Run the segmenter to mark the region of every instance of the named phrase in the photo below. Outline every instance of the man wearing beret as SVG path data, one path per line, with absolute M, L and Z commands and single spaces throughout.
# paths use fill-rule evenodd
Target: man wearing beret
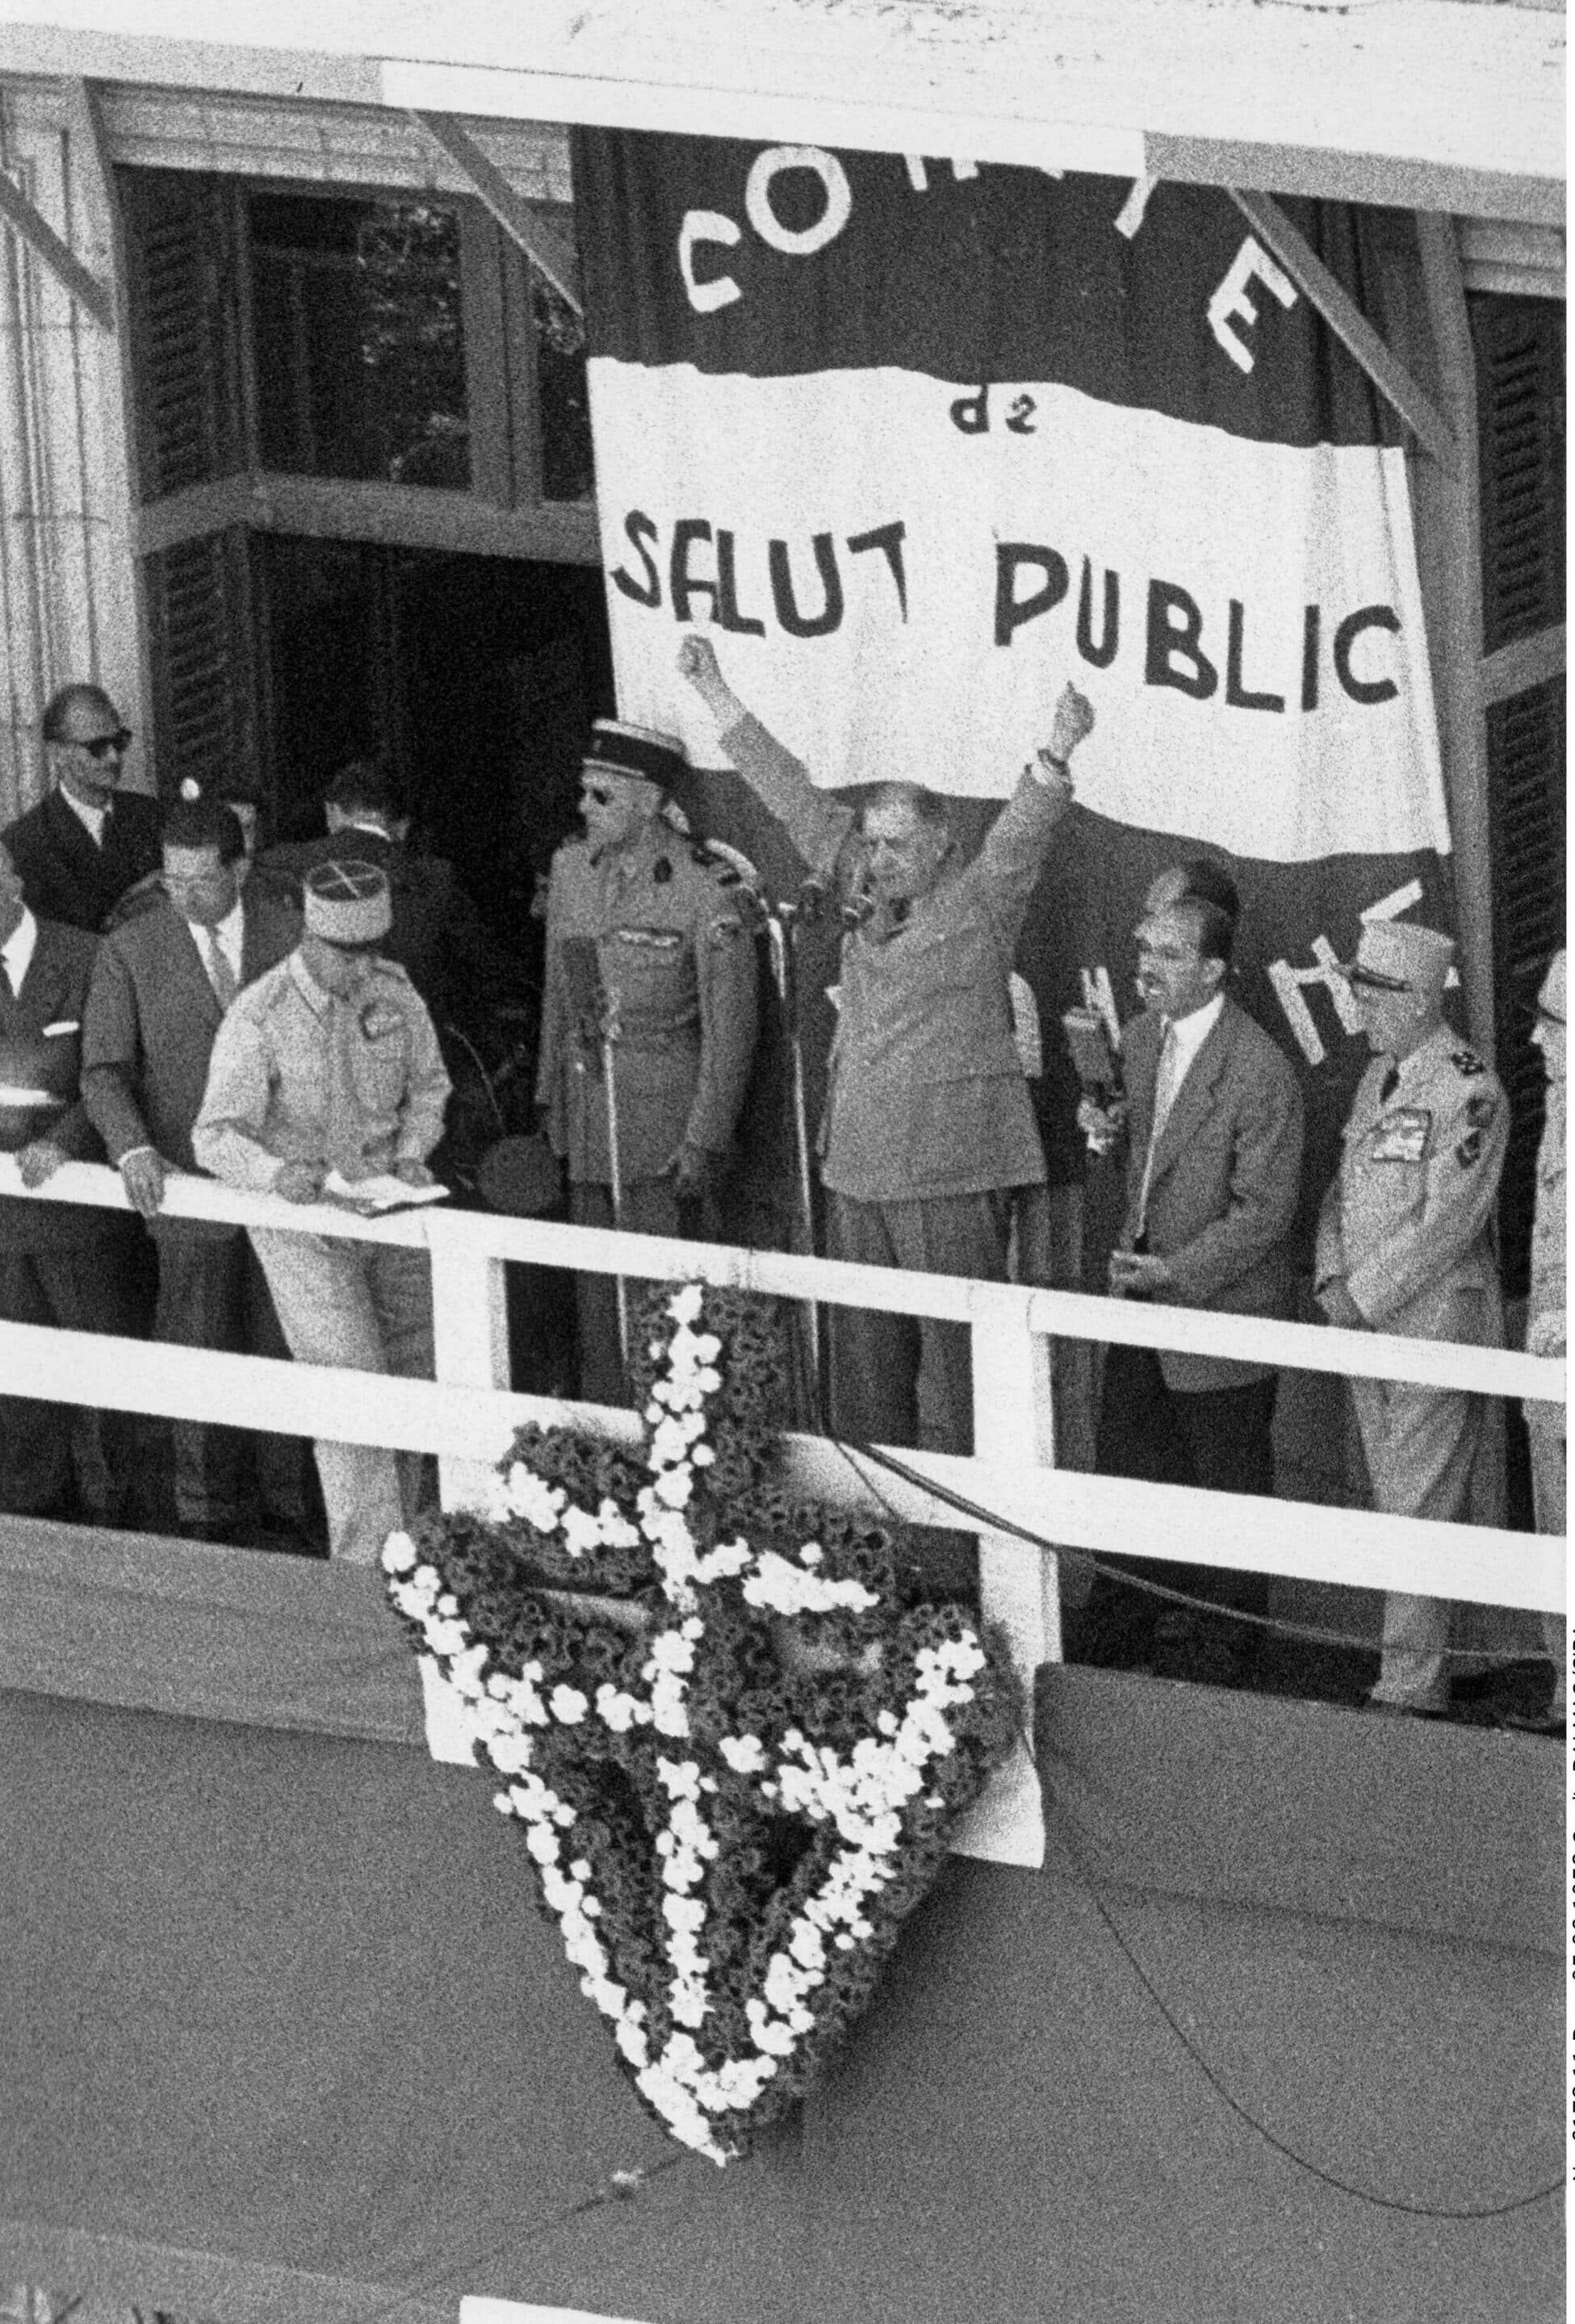
M 1068 755 L 1094 724 L 1091 706 L 1069 685 L 1055 706 L 1049 745 L 1029 764 L 973 860 L 960 856 L 940 795 L 908 782 L 878 784 L 859 813 L 813 784 L 806 769 L 751 715 L 724 678 L 708 638 L 686 638 L 677 667 L 712 712 L 723 749 L 817 879 L 846 889 L 852 919 L 841 953 L 839 1010 L 820 1139 L 829 1255 L 853 1262 L 1003 1281 L 1014 1189 L 1045 1183 L 1045 1166 L 1013 1030 L 1008 979 L 1029 899 L 1072 793 Z M 831 1327 L 833 1413 L 839 1432 L 852 1438 L 966 1453 L 972 1446 L 972 1388 L 968 1326 L 836 1307 Z
M 449 1085 L 428 1014 L 403 971 L 380 955 L 391 920 L 388 881 L 379 867 L 350 861 L 317 866 L 304 882 L 304 931 L 297 949 L 239 995 L 218 1030 L 192 1143 L 198 1164 L 231 1185 L 304 1204 L 317 1202 L 331 1171 L 350 1181 L 391 1173 L 415 1189 L 432 1184 L 426 1159 L 439 1140 Z M 299 1361 L 431 1378 L 433 1351 L 429 1265 L 424 1251 L 272 1229 L 250 1230 L 290 1351 Z M 421 1457 L 319 1439 L 314 1445 L 328 1523 L 330 1554 L 355 1563 L 373 1563 L 390 1533 L 414 1517 L 424 1475 Z
M 749 1081 L 757 1033 L 757 962 L 735 876 L 678 832 L 661 812 L 670 783 L 686 764 L 678 743 L 644 729 L 603 719 L 595 724 L 580 785 L 585 838 L 565 844 L 554 859 L 548 904 L 547 955 L 537 1098 L 554 1151 L 566 1161 L 573 1217 L 583 1225 L 612 1225 L 611 1120 L 615 1117 L 622 1222 L 628 1231 L 670 1236 L 695 1230 L 715 1190 Z M 582 1392 L 594 1402 L 626 1400 L 612 1277 L 584 1274 L 577 1278 Z M 594 945 L 598 991 L 589 996 L 575 982 L 573 940 Z M 603 1071 L 604 1050 L 614 1077 L 611 1110 Z
M 24 904 L 22 883 L 7 848 L 0 844 L 0 1149 L 14 1154 L 23 1185 L 40 1187 L 69 1159 L 100 1159 L 103 1151 L 78 1093 L 81 1029 L 96 946 L 91 934 L 38 917 Z M 95 1205 L 0 1198 L 0 1316 L 10 1322 L 128 1335 L 134 1323 L 124 1288 L 124 1219 Z M 35 1517 L 117 1522 L 134 1469 L 134 1425 L 128 1415 L 105 1410 L 97 1419 L 103 1475 L 78 1487 L 73 1467 L 73 1411 L 66 1406 L 7 1393 L 0 1396 L 0 1511 Z
M 1507 1101 L 1496 1074 L 1443 1019 L 1444 990 L 1456 949 L 1448 936 L 1412 922 L 1364 923 L 1356 958 L 1344 971 L 1374 1057 L 1359 1085 L 1344 1132 L 1341 1165 L 1322 1206 L 1315 1256 L 1314 1291 L 1331 1325 L 1476 1345 L 1503 1343 L 1501 1296 L 1488 1233 L 1509 1129 Z M 1465 1391 L 1356 1378 L 1349 1383 L 1377 1509 L 1455 1522 L 1465 1516 L 1470 1472 L 1483 1427 L 1484 1400 Z M 1368 1707 L 1391 1714 L 1436 1715 L 1448 1708 L 1451 1610 L 1447 1601 L 1391 1591 L 1386 1600 L 1380 1674 Z

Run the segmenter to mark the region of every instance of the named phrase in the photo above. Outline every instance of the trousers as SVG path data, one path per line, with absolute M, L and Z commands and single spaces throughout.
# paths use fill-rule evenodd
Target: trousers
M 575 1277 L 580 1363 L 580 1394 L 590 1402 L 616 1406 L 630 1402 L 619 1333 L 616 1279 L 613 1276 L 582 1272 Z M 634 1180 L 622 1189 L 622 1222 L 623 1231 L 665 1237 L 695 1236 L 701 1204 L 680 1203 L 671 1178 Z M 613 1225 L 611 1189 L 605 1183 L 576 1180 L 570 1186 L 571 1218 L 575 1223 L 606 1230 Z
M 256 1256 L 244 1232 L 189 1232 L 170 1222 L 157 1231 L 158 1289 L 153 1337 L 166 1344 L 282 1357 L 289 1352 Z M 309 1528 L 303 1449 L 298 1440 L 272 1434 L 246 1432 L 208 1422 L 171 1422 L 175 1512 L 179 1522 L 219 1536 L 234 1530 L 243 1513 L 244 1473 L 251 1459 L 262 1515 L 277 1528 L 305 1538 Z
M 1274 1490 L 1273 1425 L 1278 1375 L 1225 1388 L 1181 1393 L 1167 1387 L 1157 1353 L 1153 1349 L 1111 1344 L 1106 1359 L 1096 1441 L 1095 1469 L 1100 1473 L 1269 1498 Z M 1262 1614 L 1268 1605 L 1266 1576 L 1165 1561 L 1119 1561 L 1136 1572 L 1217 1605 Z
M 106 1409 L 91 1416 L 69 1406 L 5 1392 L 0 1395 L 0 1511 L 38 1517 L 87 1515 L 111 1526 L 123 1521 L 135 1467 L 135 1423 L 133 1416 Z M 6 1321 L 76 1331 L 132 1335 L 136 1324 L 122 1274 L 122 1248 L 108 1240 L 53 1249 L 0 1250 L 0 1314 Z M 73 1460 L 73 1438 L 88 1421 L 97 1421 L 97 1476 L 85 1472 L 79 1491 Z
M 429 1262 L 424 1253 L 399 1247 L 257 1229 L 250 1231 L 290 1352 L 299 1361 L 423 1379 L 434 1377 L 434 1347 Z M 313 1443 L 327 1521 L 330 1556 L 356 1563 L 375 1563 L 390 1534 L 413 1522 L 430 1498 L 430 1462 L 419 1454 L 321 1439 Z
M 1377 1510 L 1457 1522 L 1466 1516 L 1470 1474 L 1482 1434 L 1485 1408 L 1482 1398 L 1461 1391 L 1355 1378 L 1349 1383 Z M 1372 1699 L 1417 1710 L 1443 1710 L 1449 1702 L 1448 1649 L 1452 1623 L 1450 1601 L 1392 1591 L 1386 1594 L 1380 1668 Z
M 963 1323 L 836 1307 L 830 1317 L 832 1421 L 838 1434 L 854 1441 L 907 1445 L 965 1455 L 973 1450 L 971 1327 Z M 827 1194 L 827 1256 L 857 1263 L 992 1281 L 1005 1281 L 1012 1190 L 994 1189 L 979 1194 L 873 1203 Z

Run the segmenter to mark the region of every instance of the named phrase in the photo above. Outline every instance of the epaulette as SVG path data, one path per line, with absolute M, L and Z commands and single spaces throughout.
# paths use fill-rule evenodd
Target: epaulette
M 1483 1060 L 1469 1047 L 1464 1047 L 1451 1052 L 1451 1062 L 1462 1078 L 1469 1079 L 1483 1075 L 1488 1069 Z

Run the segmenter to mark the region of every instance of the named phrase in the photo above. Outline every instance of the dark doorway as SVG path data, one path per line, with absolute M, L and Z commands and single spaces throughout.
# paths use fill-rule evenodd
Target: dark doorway
M 334 770 L 353 755 L 383 754 L 395 772 L 421 843 L 452 861 L 481 910 L 503 938 L 528 949 L 531 890 L 558 843 L 575 827 L 577 766 L 591 720 L 613 710 L 611 655 L 599 570 L 269 534 L 255 541 L 266 673 L 271 768 L 277 828 L 287 836 L 320 829 L 320 796 Z

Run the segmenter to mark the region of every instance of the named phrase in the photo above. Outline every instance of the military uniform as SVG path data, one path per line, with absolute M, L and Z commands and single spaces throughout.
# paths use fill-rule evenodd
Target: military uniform
M 1059 788 L 1028 771 L 998 816 L 975 859 L 948 866 L 932 890 L 898 913 L 879 906 L 844 941 L 820 1148 L 828 1205 L 828 1255 L 855 1262 L 1004 1280 L 1012 1190 L 1045 1183 L 1045 1165 L 1014 1033 L 1008 982 L 1024 918 L 1066 802 Z M 972 1393 L 968 1327 L 837 1307 L 831 1323 L 834 1419 L 840 1433 L 863 1441 L 908 1443 L 965 1454 L 972 1446 Z M 722 733 L 723 748 L 813 871 L 829 883 L 844 876 L 858 848 L 853 811 L 812 784 L 805 766 L 749 714 Z
M 298 950 L 240 993 L 216 1036 L 205 1097 L 191 1136 L 197 1162 L 226 1183 L 254 1192 L 272 1192 L 286 1162 L 321 1164 L 354 1180 L 426 1159 L 440 1139 L 449 1084 L 428 1014 L 402 969 L 378 958 L 363 990 L 339 1001 L 317 985 Z M 434 1366 L 429 1268 L 424 1252 L 276 1230 L 250 1230 L 290 1353 L 299 1360 L 430 1379 Z M 419 1456 L 318 1440 L 315 1448 L 328 1521 L 331 1554 L 358 1563 L 373 1563 L 389 1534 L 413 1517 L 425 1478 Z M 315 879 L 363 872 L 381 902 L 382 934 L 388 925 L 387 883 L 380 872 L 347 865 L 324 867 Z M 331 935 L 332 927 L 314 927 L 314 886 L 305 892 L 308 932 Z
M 1549 1071 L 1543 1130 L 1538 1150 L 1525 1342 L 1528 1353 L 1563 1360 L 1567 1351 L 1567 1207 L 1566 1081 L 1562 1056 L 1562 1029 L 1557 1064 L 1544 1047 Z M 1567 1411 L 1561 1403 L 1527 1402 L 1524 1407 L 1530 1447 L 1535 1524 L 1540 1534 L 1563 1536 L 1567 1528 Z M 1543 1638 L 1556 1674 L 1548 1722 L 1561 1721 L 1565 1711 L 1568 1646 L 1564 1617 L 1553 1613 L 1542 1618 Z M 1539 997 L 1540 1011 L 1563 1027 L 1566 1016 L 1567 960 L 1562 950 L 1554 958 Z
M 1376 1331 L 1479 1346 L 1503 1343 L 1502 1300 L 1488 1234 L 1509 1130 L 1508 1105 L 1497 1074 L 1445 1024 L 1402 1060 L 1376 1056 L 1359 1086 L 1345 1130 L 1341 1166 L 1322 1207 L 1314 1266 L 1317 1289 L 1341 1277 L 1367 1323 Z M 1483 1419 L 1483 1399 L 1459 1390 L 1355 1379 L 1349 1383 L 1377 1508 L 1392 1513 L 1451 1520 L 1461 1517 Z M 1445 1660 L 1451 1609 L 1443 1601 L 1390 1593 L 1386 1609 L 1383 1669 L 1374 1700 L 1423 1709 L 1441 1709 L 1448 1696 Z
M 610 1226 L 612 1168 L 607 1095 L 597 1030 L 577 1023 L 562 949 L 570 936 L 594 939 L 611 1021 L 623 1224 L 634 1231 L 676 1236 L 682 1229 L 670 1166 L 682 1145 L 721 1156 L 730 1146 L 748 1082 L 757 1035 L 757 962 L 735 876 L 657 816 L 628 843 L 594 855 L 585 840 L 565 844 L 554 858 L 548 908 L 546 974 L 537 1093 L 553 1149 L 566 1163 L 574 1216 L 582 1223 Z M 622 1398 L 622 1372 L 611 1277 L 578 1277 L 583 1389 L 595 1402 Z

